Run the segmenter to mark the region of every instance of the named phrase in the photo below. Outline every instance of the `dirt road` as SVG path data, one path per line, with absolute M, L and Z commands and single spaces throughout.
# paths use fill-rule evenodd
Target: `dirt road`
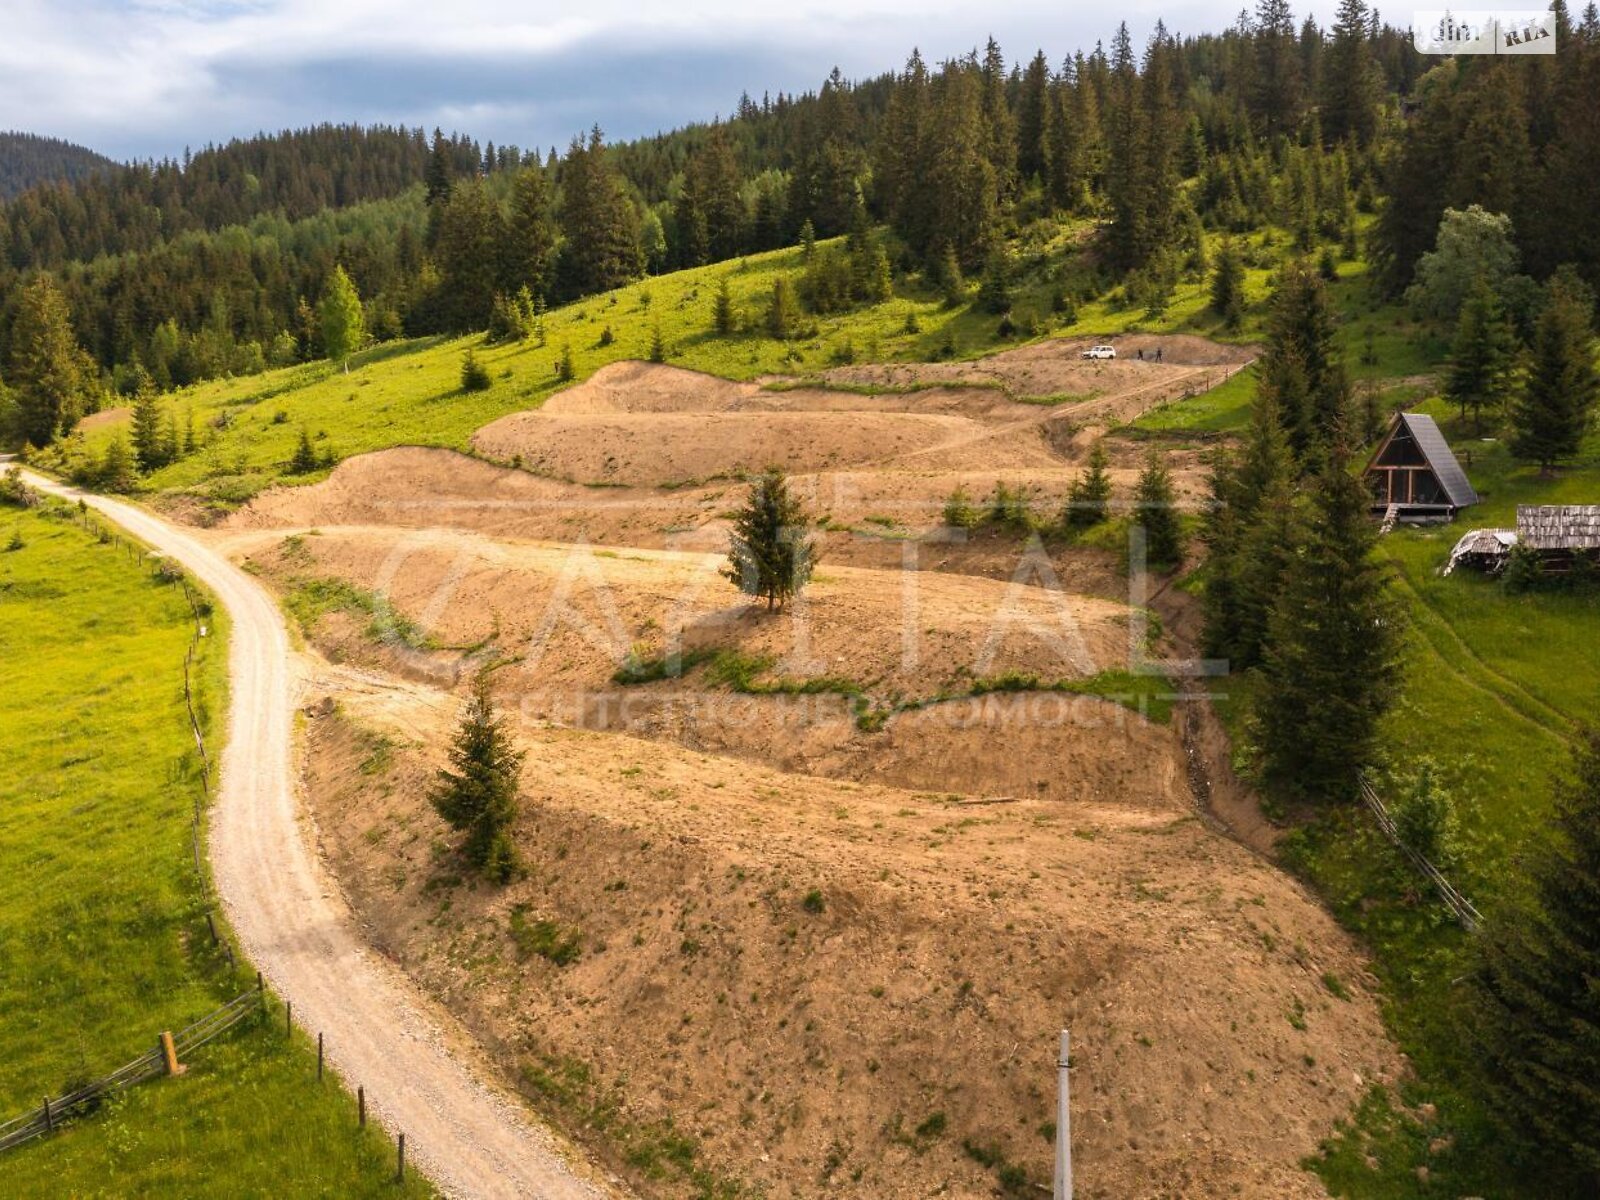
M 301 821 L 292 774 L 293 711 L 299 685 L 283 616 L 263 588 L 193 536 L 128 503 L 87 495 L 85 501 L 140 539 L 176 560 L 215 595 L 231 618 L 229 739 L 223 755 L 221 784 L 211 816 L 210 854 L 216 886 L 245 954 L 292 1005 L 297 1024 L 324 1033 L 331 1063 L 351 1085 L 363 1084 L 370 1107 L 390 1133 L 405 1132 L 409 1156 L 448 1194 L 455 1196 L 587 1200 L 621 1195 L 550 1133 L 527 1118 L 517 1101 L 492 1087 L 469 1039 L 395 968 L 368 948 L 312 845 L 313 831 Z M 80 493 L 29 474 L 28 483 L 54 495 L 76 499 Z

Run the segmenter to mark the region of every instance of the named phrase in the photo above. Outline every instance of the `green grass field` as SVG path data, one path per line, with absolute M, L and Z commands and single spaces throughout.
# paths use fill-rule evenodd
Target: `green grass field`
M 20 537 L 22 548 L 0 551 L 0 728 L 8 755 L 0 796 L 0 1009 L 0 1119 L 8 1119 L 73 1085 L 105 1074 L 153 1047 L 160 1031 L 177 1029 L 254 984 L 244 964 L 232 972 L 209 941 L 189 838 L 198 767 L 185 713 L 181 669 L 193 622 L 182 591 L 67 519 L 0 508 L 0 548 Z M 357 1132 L 354 1102 L 332 1081 L 316 1085 L 314 1053 L 272 1027 L 246 1026 L 199 1051 L 187 1076 L 144 1084 L 62 1132 L 0 1156 L 0 1193 L 17 1196 L 354 1196 L 428 1193 L 420 1180 L 401 1190 L 392 1183 L 392 1152 L 377 1131 Z M 218 747 L 224 706 L 226 622 L 219 614 L 199 660 L 202 715 Z

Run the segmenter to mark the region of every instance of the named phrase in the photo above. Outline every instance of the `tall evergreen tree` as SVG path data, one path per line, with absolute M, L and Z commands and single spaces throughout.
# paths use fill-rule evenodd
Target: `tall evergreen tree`
M 931 218 L 924 253 L 949 248 L 965 270 L 983 264 L 998 234 L 999 190 L 997 171 L 987 149 L 988 131 L 983 107 L 981 81 L 976 71 L 958 64 L 947 63 L 934 84 L 936 134 L 923 187 L 939 200 Z
M 440 129 L 436 127 L 433 133 L 431 149 L 425 176 L 427 204 L 431 207 L 448 199 L 453 184 L 454 168 L 452 149 Z
M 170 463 L 174 453 L 173 441 L 164 425 L 160 408 L 154 387 L 140 388 L 134 400 L 131 424 L 133 450 L 139 470 L 146 474 Z
M 635 215 L 617 171 L 607 160 L 603 136 L 597 125 L 586 140 L 574 139 L 563 162 L 560 224 L 566 240 L 560 262 L 567 296 L 578 296 L 616 288 L 637 277 L 643 266 Z
M 736 160 L 724 126 L 719 123 L 713 125 L 704 143 L 691 155 L 685 171 L 684 184 L 675 208 L 683 265 L 696 265 L 730 258 L 738 253 L 742 243 L 746 216 L 741 191 L 742 181 Z
M 818 557 L 813 539 L 809 534 L 810 520 L 798 498 L 790 493 L 783 471 L 771 466 L 753 483 L 747 502 L 734 519 L 728 562 L 723 574 L 745 594 L 766 599 L 768 610 L 782 606 L 802 589 L 809 580 Z
M 1158 568 L 1170 568 L 1180 564 L 1183 557 L 1183 536 L 1170 474 L 1157 452 L 1151 451 L 1139 478 L 1136 495 L 1137 510 L 1133 519 L 1145 532 L 1147 562 Z
M 1600 1193 L 1600 1043 L 1600 780 L 1600 727 L 1589 725 L 1577 731 L 1571 775 L 1558 783 L 1548 834 L 1528 870 L 1531 887 L 1525 900 L 1504 905 L 1491 915 L 1477 946 L 1479 962 L 1474 974 L 1476 1043 L 1483 1062 L 1477 1077 L 1486 1094 L 1487 1108 L 1526 1149 L 1525 1160 L 1538 1183 L 1532 1193 L 1554 1197 L 1585 1197 Z
M 1258 128 L 1268 138 L 1292 134 L 1298 129 L 1302 113 L 1304 94 L 1303 66 L 1299 55 L 1293 15 L 1288 0 L 1258 0 L 1254 30 L 1255 47 L 1253 113 Z
M 524 754 L 514 749 L 503 719 L 495 713 L 487 673 L 480 673 L 476 678 L 448 754 L 449 765 L 439 771 L 430 798 L 432 805 L 451 827 L 466 834 L 461 850 L 468 861 L 495 882 L 509 882 L 518 863 L 509 832 L 517 814 L 518 777 Z
M 1109 515 L 1109 504 L 1112 494 L 1112 483 L 1107 469 L 1109 460 L 1103 444 L 1098 440 L 1091 450 L 1086 468 L 1074 481 L 1069 490 L 1062 523 L 1068 528 L 1076 530 L 1089 528 L 1105 521 Z
M 1321 277 L 1307 262 L 1299 261 L 1283 266 L 1273 299 L 1265 353 L 1258 369 L 1265 386 L 1275 388 L 1278 407 L 1292 445 L 1304 468 L 1315 469 L 1330 445 L 1342 436 L 1349 409 L 1350 382 L 1335 341 L 1335 317 Z
M 1576 455 L 1589 422 L 1600 387 L 1594 362 L 1594 341 L 1591 313 L 1593 303 L 1582 284 L 1569 273 L 1558 273 L 1546 289 L 1546 298 L 1536 326 L 1529 366 L 1521 394 L 1514 407 L 1512 449 L 1515 456 L 1536 462 L 1547 473 L 1559 461 Z
M 1210 290 L 1210 308 L 1223 319 L 1224 327 L 1229 330 L 1237 330 L 1242 323 L 1244 312 L 1244 262 L 1232 237 L 1224 237 L 1215 265 Z
M 1459 407 L 1463 415 L 1471 413 L 1475 430 L 1481 430 L 1481 417 L 1484 410 L 1494 411 L 1500 407 L 1509 388 L 1516 357 L 1516 337 L 1496 296 L 1481 277 L 1476 280 L 1460 312 L 1445 389 L 1446 396 Z
M 1000 48 L 994 37 L 989 37 L 979 69 L 981 88 L 981 104 L 985 128 L 985 147 L 987 156 L 993 167 L 996 184 L 1000 198 L 1009 198 L 1015 190 L 1018 158 L 1016 123 L 1008 101 L 1005 62 Z
M 513 180 L 509 220 L 506 231 L 506 269 L 504 283 L 512 294 L 525 286 L 533 297 L 546 298 L 552 291 L 557 234 L 546 172 L 535 162 L 520 169 Z
M 1023 180 L 1039 180 L 1048 184 L 1054 136 L 1055 107 L 1053 102 L 1051 72 L 1044 52 L 1039 50 L 1022 75 L 1016 118 L 1017 168 Z
M 348 359 L 360 347 L 366 336 L 363 307 L 355 286 L 342 265 L 336 265 L 329 279 L 319 306 L 319 321 L 323 345 L 330 360 L 342 363 L 347 373 L 349 368 Z
M 469 179 L 455 185 L 446 201 L 436 209 L 436 252 L 440 269 L 439 309 L 446 328 L 456 332 L 486 329 L 489 323 L 496 295 L 500 290 L 503 254 L 506 246 L 506 225 L 499 206 L 483 179 Z
M 1339 0 L 1330 44 L 1326 50 L 1319 117 L 1324 140 L 1331 146 L 1345 140 L 1360 148 L 1366 148 L 1376 135 L 1380 80 L 1368 37 L 1369 9 L 1364 0 Z
M 1387 572 L 1371 555 L 1378 531 L 1369 516 L 1370 498 L 1337 445 L 1316 480 L 1305 548 L 1292 567 L 1269 625 L 1262 686 L 1255 709 L 1264 778 L 1275 790 L 1319 803 L 1354 799 L 1360 773 L 1372 761 L 1379 723 L 1397 694 L 1399 682 L 1400 612 L 1389 594 Z
M 29 443 L 41 447 L 51 442 L 59 432 L 70 429 L 88 408 L 93 392 L 93 368 L 75 338 L 65 297 L 49 275 L 41 274 L 23 289 L 12 331 L 8 378 L 16 400 L 21 436 Z

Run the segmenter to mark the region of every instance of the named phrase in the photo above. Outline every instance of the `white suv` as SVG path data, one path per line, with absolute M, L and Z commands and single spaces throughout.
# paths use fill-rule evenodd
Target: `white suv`
M 1115 347 L 1108 345 L 1096 345 L 1082 352 L 1081 357 L 1087 359 L 1113 359 L 1117 357 Z

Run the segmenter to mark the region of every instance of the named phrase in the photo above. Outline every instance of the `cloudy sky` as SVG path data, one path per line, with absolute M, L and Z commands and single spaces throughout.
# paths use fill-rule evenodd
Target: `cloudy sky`
M 547 3 L 540 0 L 203 0 L 4 0 L 0 22 L 0 126 L 68 138 L 119 158 L 177 156 L 185 146 L 321 121 L 440 126 L 526 147 L 559 144 L 597 120 L 613 138 L 629 138 L 729 111 L 742 91 L 814 89 L 834 64 L 855 78 L 899 66 L 913 44 L 933 60 L 964 52 L 993 32 L 1010 58 L 1042 48 L 1054 59 L 1108 37 L 1123 16 L 1140 41 L 1160 16 L 1177 32 L 1198 32 L 1227 25 L 1243 0 L 1128 0 L 1116 8 L 1063 0 L 1010 0 L 985 6 L 968 0 L 650 0 Z

